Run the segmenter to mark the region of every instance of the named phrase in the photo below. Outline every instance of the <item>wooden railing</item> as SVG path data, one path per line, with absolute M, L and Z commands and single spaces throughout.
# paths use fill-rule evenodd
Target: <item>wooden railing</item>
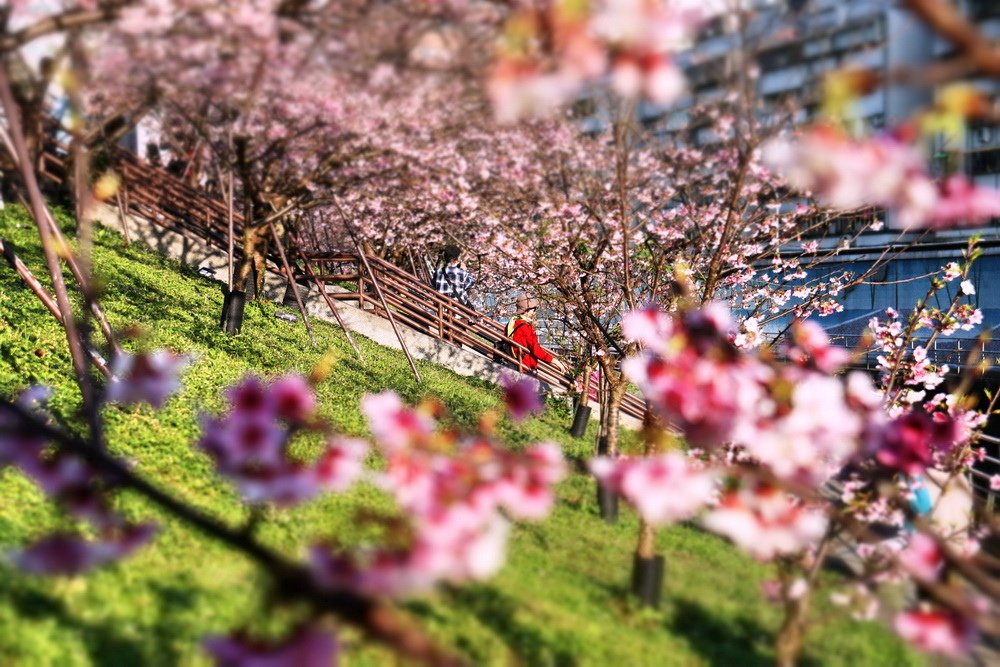
M 192 239 L 202 241 L 225 251 L 228 247 L 228 208 L 225 203 L 161 169 L 143 162 L 130 152 L 118 146 L 109 146 L 108 151 L 112 169 L 121 177 L 120 202 L 123 208 L 162 227 Z M 66 153 L 57 146 L 51 146 L 44 154 L 41 162 L 43 176 L 56 183 L 63 183 L 67 169 L 67 160 L 62 156 Z M 244 218 L 235 210 L 233 216 L 235 237 L 241 238 Z M 233 250 L 238 258 L 243 254 L 238 244 Z M 275 266 L 281 266 L 275 257 Z
M 462 346 L 524 372 L 525 348 L 510 340 L 514 355 L 497 349 L 497 342 L 507 338 L 504 325 L 480 314 L 437 292 L 430 286 L 426 275 L 421 278 L 375 256 L 366 256 L 371 273 L 366 270 L 357 254 L 346 253 L 316 254 L 297 246 L 293 236 L 286 241 L 292 245 L 292 259 L 297 255 L 307 262 L 316 274 L 317 281 L 333 300 L 355 300 L 360 307 L 383 317 L 389 316 L 376 294 L 374 280 L 379 284 L 395 321 L 449 344 Z M 139 160 L 134 154 L 118 146 L 109 146 L 110 167 L 121 177 L 120 199 L 115 202 L 123 209 L 167 229 L 224 251 L 228 250 L 229 211 L 225 203 L 159 168 Z M 52 143 L 42 158 L 42 174 L 55 183 L 64 183 L 68 170 L 65 147 Z M 547 362 L 539 361 L 537 375 L 544 382 L 568 391 L 575 391 L 575 381 Z M 641 419 L 646 408 L 641 398 L 628 394 L 621 408 L 624 413 Z M 242 237 L 243 217 L 236 211 L 232 213 L 235 237 Z M 345 293 L 328 291 L 325 286 L 332 283 L 350 284 L 354 290 Z M 278 257 L 270 258 L 276 272 L 288 278 Z M 417 274 L 426 274 L 426 266 L 414 265 Z M 243 255 L 238 243 L 234 249 L 237 260 Z
M 440 293 L 402 269 L 377 257 L 367 257 L 373 276 L 366 275 L 357 255 L 346 253 L 306 254 L 320 282 L 352 286 L 347 292 L 329 293 L 335 299 L 356 301 L 361 308 L 386 317 L 381 301 L 376 296 L 372 279 L 378 281 L 394 318 L 413 329 L 454 345 L 460 345 L 523 372 L 527 370 L 523 361 L 528 349 L 507 338 L 505 325 L 479 313 Z M 549 363 L 538 361 L 537 377 L 550 385 L 569 391 L 576 391 L 575 380 Z M 622 406 L 623 413 L 641 419 L 645 409 L 643 399 L 627 393 Z M 499 350 L 496 344 L 506 339 L 514 353 Z

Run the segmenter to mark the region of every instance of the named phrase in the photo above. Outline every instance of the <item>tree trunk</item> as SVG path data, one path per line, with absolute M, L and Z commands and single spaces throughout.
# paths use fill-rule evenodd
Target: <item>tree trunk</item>
M 800 597 L 787 601 L 785 605 L 785 618 L 776 640 L 776 666 L 781 667 L 794 667 L 803 644 L 810 598 L 810 591 L 806 590 Z
M 260 226 L 246 227 L 244 231 L 243 246 L 244 254 L 234 280 L 234 289 L 245 292 L 257 299 L 262 298 L 267 256 L 269 245 L 269 231 L 266 225 Z
M 642 433 L 643 443 L 643 454 L 645 458 L 661 453 L 662 445 L 662 424 L 648 408 L 645 415 Z M 649 559 L 655 557 L 655 529 L 643 519 L 640 523 L 636 555 L 641 558 Z
M 655 532 L 653 526 L 649 524 L 644 520 L 640 520 L 640 523 L 636 553 L 640 558 L 649 559 L 655 557 Z
M 627 387 L 627 383 L 624 378 L 619 377 L 616 382 L 609 381 L 609 393 L 607 409 L 602 415 L 602 430 L 607 439 L 607 455 L 614 457 L 618 455 L 619 447 L 620 409 Z

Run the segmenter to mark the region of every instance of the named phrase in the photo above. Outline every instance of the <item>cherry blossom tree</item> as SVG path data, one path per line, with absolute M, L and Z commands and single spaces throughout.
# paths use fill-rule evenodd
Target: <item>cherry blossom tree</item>
M 634 382 L 664 426 L 646 424 L 647 457 L 597 457 L 590 466 L 600 481 L 635 505 L 647 528 L 691 518 L 761 560 L 774 563 L 777 579 L 769 589 L 786 613 L 776 644 L 780 664 L 793 664 L 802 647 L 811 601 L 824 584 L 819 571 L 836 541 L 848 539 L 862 563 L 861 573 L 834 599 L 870 615 L 876 586 L 892 580 L 913 581 L 925 598 L 895 617 L 896 632 L 920 648 L 955 655 L 968 651 L 981 633 L 1000 632 L 993 558 L 977 548 L 999 530 L 993 516 L 978 516 L 975 530 L 937 526 L 920 508 L 918 477 L 928 476 L 945 491 L 959 483 L 978 454 L 977 434 L 993 405 L 974 405 L 965 381 L 949 392 L 939 390 L 946 370 L 928 361 L 926 349 L 943 336 L 980 324 L 982 316 L 966 300 L 976 245 L 931 283 L 930 296 L 957 279 L 961 290 L 943 310 L 923 299 L 905 319 L 893 312 L 871 324 L 883 374 L 877 382 L 847 369 L 852 353 L 832 346 L 815 322 L 794 322 L 780 353 L 748 351 L 759 319 L 826 309 L 849 278 L 809 283 L 803 263 L 777 255 L 800 234 L 845 209 L 877 206 L 902 225 L 929 227 L 975 224 L 997 214 L 997 195 L 955 176 L 932 178 L 909 125 L 875 137 L 852 137 L 835 119 L 768 142 L 749 108 L 706 112 L 720 141 L 707 152 L 683 138 L 665 147 L 642 143 L 624 101 L 608 134 L 585 138 L 563 117 L 491 129 L 484 94 L 502 119 L 558 108 L 586 82 L 607 75 L 619 96 L 671 102 L 684 86 L 672 56 L 720 4 L 687 0 L 523 3 L 511 9 L 490 3 L 262 2 L 213 3 L 206 0 L 66 1 L 51 14 L 36 17 L 24 0 L 4 7 L 1 49 L 5 54 L 40 36 L 69 30 L 69 93 L 100 111 L 152 105 L 159 121 L 197 138 L 214 169 L 237 173 L 250 225 L 272 224 L 285 212 L 312 206 L 319 224 L 338 224 L 387 253 L 430 227 L 432 242 L 455 235 L 471 247 L 490 247 L 489 274 L 509 285 L 537 288 L 591 348 L 617 392 Z M 518 454 L 505 449 L 485 422 L 475 434 L 437 428 L 439 405 L 406 406 L 391 392 L 367 397 L 362 406 L 375 442 L 345 438 L 316 416 L 313 377 L 246 378 L 227 392 L 227 409 L 206 419 L 196 445 L 251 506 L 294 504 L 374 477 L 400 510 L 403 541 L 351 551 L 316 542 L 305 560 L 274 552 L 254 537 L 252 526 L 228 526 L 146 479 L 108 452 L 100 419 L 102 402 L 163 404 L 186 360 L 170 353 L 114 357 L 107 387 L 94 382 L 88 326 L 77 326 L 60 263 L 64 251 L 37 181 L 38 91 L 12 91 L 9 58 L 0 71 L 4 144 L 37 223 L 84 403 L 85 428 L 77 434 L 50 422 L 40 389 L 0 403 L 0 465 L 17 467 L 79 523 L 80 530 L 55 532 L 14 554 L 14 563 L 36 573 L 76 574 L 127 556 L 155 538 L 155 525 L 128 521 L 114 510 L 113 495 L 131 492 L 256 562 L 291 599 L 311 602 L 296 631 L 273 645 L 239 634 L 209 639 L 205 649 L 218 660 L 330 661 L 338 648 L 320 620 L 331 613 L 411 657 L 442 665 L 456 661 L 393 613 L 389 600 L 438 585 L 487 578 L 500 567 L 509 521 L 542 519 L 553 505 L 552 487 L 565 474 L 558 449 L 542 442 Z M 945 80 L 973 66 L 987 75 L 1000 73 L 994 48 L 946 2 L 905 1 L 956 47 L 958 68 L 943 68 Z M 921 120 L 936 129 L 981 113 L 980 98 L 966 88 L 953 88 Z M 488 64 L 476 46 L 504 18 L 501 49 L 483 93 L 467 86 Z M 324 439 L 324 453 L 305 463 L 287 455 L 293 439 L 307 433 Z M 517 417 L 536 407 L 511 380 L 504 391 Z M 77 178 L 78 211 L 106 189 Z M 373 447 L 386 459 L 385 471 L 373 474 L 362 462 Z M 682 436 L 688 451 L 665 451 L 665 428 Z M 99 298 L 86 272 L 75 274 L 86 302 Z M 879 523 L 899 527 L 896 541 L 873 540 Z M 853 76 L 847 89 L 854 94 L 883 81 Z M 723 301 L 752 316 L 740 327 Z M 472 76 L 450 85 L 450 76 L 467 65 Z M 476 229 L 448 230 L 450 223 L 478 220 Z M 617 409 L 604 427 L 615 437 Z M 250 241 L 248 256 L 264 251 Z

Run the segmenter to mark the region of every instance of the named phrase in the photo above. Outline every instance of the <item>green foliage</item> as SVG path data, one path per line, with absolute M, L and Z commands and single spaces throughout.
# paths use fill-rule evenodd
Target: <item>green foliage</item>
M 768 664 L 774 660 L 770 642 L 779 621 L 777 612 L 763 603 L 758 586 L 770 571 L 740 555 L 723 541 L 684 525 L 660 532 L 659 545 L 669 564 L 664 610 L 653 613 L 632 608 L 625 595 L 637 524 L 630 514 L 611 527 L 597 518 L 593 482 L 576 474 L 560 487 L 560 503 L 551 520 L 514 529 L 509 564 L 495 580 L 408 602 L 406 608 L 439 639 L 468 655 L 473 663 L 491 665 L 623 665 Z M 445 403 L 455 424 L 472 428 L 483 411 L 502 407 L 498 390 L 488 383 L 462 378 L 445 369 L 421 362 L 422 385 L 415 382 L 402 355 L 359 337 L 367 363 L 359 363 L 340 331 L 317 322 L 318 348 L 311 347 L 302 325 L 278 321 L 272 304 L 250 304 L 243 334 L 234 338 L 221 333 L 216 325 L 222 302 L 220 285 L 141 247 L 123 247 L 120 235 L 97 229 L 93 262 L 106 289 L 102 300 L 116 329 L 139 326 L 146 332 L 133 346 L 170 348 L 196 355 L 181 392 L 162 409 L 106 407 L 109 442 L 145 476 L 229 523 L 245 521 L 248 515 L 231 488 L 213 474 L 207 460 L 190 445 L 197 436 L 197 414 L 221 407 L 221 389 L 248 372 L 270 375 L 292 370 L 307 372 L 329 350 L 338 357 L 332 373 L 318 388 L 322 413 L 344 432 L 363 436 L 366 430 L 357 406 L 362 394 L 392 388 L 410 402 L 431 395 Z M 129 494 L 117 501 L 126 515 L 160 520 L 163 528 L 153 545 L 127 561 L 80 578 L 58 580 L 24 577 L 0 563 L 0 665 L 195 665 L 207 662 L 197 645 L 203 635 L 249 625 L 259 632 L 275 632 L 294 620 L 295 611 L 263 612 L 268 582 L 249 563 Z M 80 396 L 72 383 L 64 336 L 55 321 L 6 265 L 0 265 L 0 394 L 10 396 L 29 385 L 45 382 L 56 390 L 53 405 L 58 418 L 72 424 Z M 359 508 L 388 508 L 386 497 L 363 485 L 348 494 L 324 498 L 291 511 L 271 511 L 259 534 L 270 544 L 296 554 L 316 535 L 350 544 L 373 537 L 353 520 Z M 828 665 L 913 664 L 916 659 L 878 625 L 857 623 L 835 615 L 829 627 L 814 634 L 807 661 Z M 12 548 L 65 521 L 18 472 L 0 472 L 0 548 Z M 500 434 L 513 447 L 540 440 L 554 440 L 575 458 L 590 455 L 595 428 L 576 443 L 566 434 L 570 418 L 567 406 L 551 403 L 546 414 L 518 426 L 501 419 Z M 0 210 L 0 234 L 44 282 L 44 266 L 33 225 L 20 208 Z M 386 650 L 366 645 L 348 630 L 349 666 L 398 664 Z

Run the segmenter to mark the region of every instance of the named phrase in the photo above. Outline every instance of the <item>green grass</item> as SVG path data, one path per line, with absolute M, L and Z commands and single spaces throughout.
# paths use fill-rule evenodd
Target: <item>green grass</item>
M 407 602 L 406 609 L 443 643 L 467 655 L 472 663 L 489 665 L 763 665 L 773 662 L 771 643 L 780 616 L 760 598 L 759 585 L 771 570 L 750 560 L 719 539 L 684 525 L 661 531 L 657 541 L 668 562 L 664 605 L 658 613 L 636 609 L 625 593 L 638 523 L 627 510 L 614 526 L 597 518 L 593 481 L 576 474 L 560 486 L 560 502 L 553 516 L 543 523 L 519 525 L 513 533 L 509 563 L 496 579 Z M 107 291 L 102 300 L 116 328 L 138 325 L 146 334 L 134 345 L 171 348 L 196 355 L 180 393 L 161 411 L 110 406 L 105 411 L 109 441 L 146 476 L 228 523 L 244 521 L 247 513 L 228 484 L 213 475 L 207 459 L 193 448 L 198 412 L 221 407 L 220 390 L 249 371 L 271 375 L 289 370 L 308 371 L 328 349 L 339 355 L 332 375 L 318 387 L 322 413 L 347 434 L 366 433 L 357 405 L 363 393 L 392 388 L 410 402 L 436 395 L 459 426 L 472 426 L 483 411 L 501 405 L 496 388 L 421 362 L 424 384 L 415 383 L 402 354 L 359 338 L 367 363 L 358 363 L 340 331 L 317 322 L 318 348 L 310 347 L 303 326 L 276 320 L 272 304 L 250 304 L 243 334 L 233 338 L 217 331 L 222 295 L 218 284 L 142 248 L 123 248 L 120 236 L 99 229 L 93 260 Z M 262 633 L 278 631 L 295 617 L 296 608 L 273 611 L 265 605 L 268 581 L 246 561 L 159 512 L 143 500 L 126 494 L 117 500 L 122 512 L 134 518 L 156 518 L 163 526 L 153 545 L 129 560 L 80 578 L 56 580 L 23 576 L 0 563 L 0 665 L 197 665 L 207 663 L 197 644 L 202 636 L 247 625 Z M 43 382 L 56 388 L 53 409 L 60 418 L 72 423 L 79 398 L 72 384 L 63 331 L 4 263 L 0 268 L 0 394 L 8 396 L 29 385 Z M 366 537 L 354 522 L 355 510 L 387 503 L 377 491 L 364 485 L 348 494 L 326 497 L 290 511 L 271 511 L 259 534 L 272 545 L 295 555 L 316 535 L 352 543 Z M 920 661 L 879 625 L 854 622 L 820 605 L 826 625 L 811 636 L 805 662 L 828 665 L 917 665 Z M 0 548 L 10 549 L 66 521 L 18 472 L 0 472 Z M 573 456 L 586 456 L 594 434 L 574 443 L 566 433 L 570 415 L 553 403 L 545 414 L 516 427 L 504 418 L 499 431 L 511 448 L 542 439 L 556 440 Z M 0 231 L 41 279 L 44 269 L 35 232 L 20 208 L 0 210 Z M 386 650 L 367 645 L 347 631 L 348 665 L 398 665 Z

